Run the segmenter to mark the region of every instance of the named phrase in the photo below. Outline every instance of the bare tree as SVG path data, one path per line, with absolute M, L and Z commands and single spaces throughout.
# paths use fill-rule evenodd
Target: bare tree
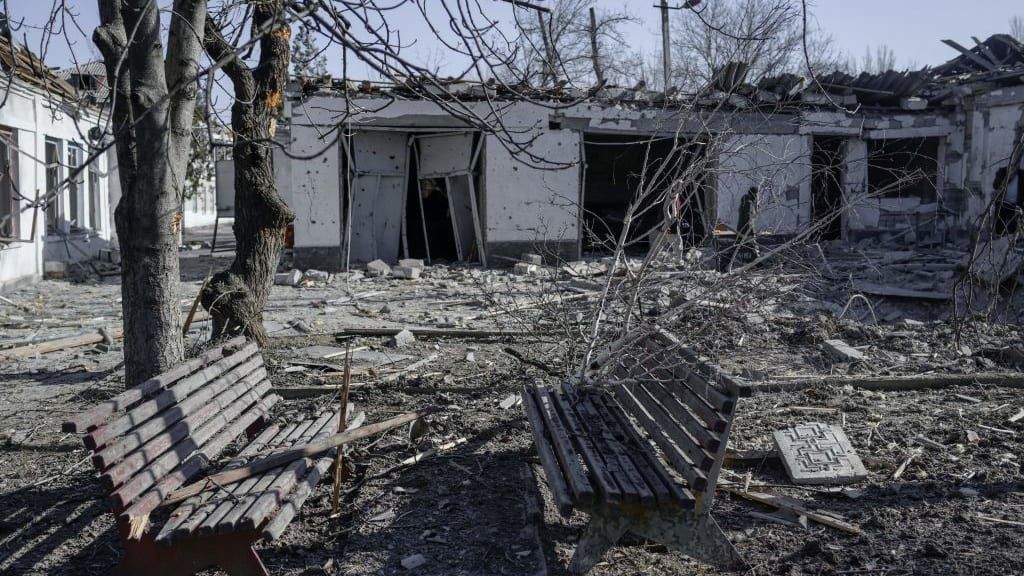
M 870 47 L 866 48 L 865 53 L 861 67 L 861 71 L 876 74 L 882 73 L 896 68 L 896 56 L 894 51 L 886 44 L 882 44 L 875 47 L 873 51 Z
M 292 63 L 292 72 L 294 76 L 309 78 L 321 77 L 327 73 L 327 61 L 322 48 L 317 45 L 314 35 L 309 29 L 300 23 L 296 24 L 297 31 L 294 36 Z
M 674 69 L 672 83 L 687 91 L 696 91 L 708 85 L 714 78 L 716 73 L 731 62 L 742 62 L 748 67 L 747 81 L 756 83 L 759 79 L 786 73 L 805 74 L 808 66 L 816 75 L 838 67 L 839 59 L 833 47 L 832 38 L 815 29 L 804 29 L 802 4 L 789 0 L 722 0 L 702 3 L 696 8 L 678 11 L 678 17 L 674 20 L 672 42 Z M 807 62 L 802 47 L 805 34 L 811 59 Z
M 196 97 L 196 78 L 202 47 L 200 32 L 206 24 L 206 0 L 175 0 L 170 14 L 166 54 L 157 3 L 147 0 L 98 0 L 101 23 L 93 37 L 103 56 L 112 93 L 111 108 L 112 129 L 116 143 L 122 196 L 114 215 L 122 253 L 122 304 L 124 317 L 126 385 L 132 386 L 181 362 L 184 353 L 181 332 L 177 238 L 181 223 L 180 205 L 186 182 L 186 167 L 191 147 L 193 114 Z
M 226 38 L 220 23 L 211 18 L 205 22 L 205 48 L 211 59 L 220 62 L 234 89 L 234 100 L 231 111 L 231 125 L 234 135 L 233 156 L 235 164 L 235 214 L 234 231 L 237 245 L 235 258 L 230 268 L 214 275 L 202 293 L 202 303 L 210 312 L 214 322 L 214 337 L 240 332 L 262 344 L 267 340 L 262 321 L 262 312 L 277 266 L 286 228 L 295 215 L 278 194 L 272 168 L 272 149 L 277 120 L 282 108 L 289 61 L 291 29 L 285 18 L 285 0 L 264 0 L 251 4 L 251 36 L 259 45 L 259 60 L 252 68 Z
M 1019 41 L 1024 42 L 1024 17 L 1015 14 L 1009 21 L 1009 29 L 1012 36 Z
M 551 5 L 549 14 L 537 11 L 533 18 L 525 17 L 517 22 L 523 34 L 515 45 L 516 53 L 512 75 L 524 79 L 535 85 L 544 86 L 563 80 L 572 85 L 588 87 L 599 82 L 598 76 L 609 83 L 634 82 L 636 78 L 629 52 L 623 49 L 628 43 L 622 32 L 622 26 L 638 20 L 624 11 L 596 10 L 595 0 L 557 0 Z

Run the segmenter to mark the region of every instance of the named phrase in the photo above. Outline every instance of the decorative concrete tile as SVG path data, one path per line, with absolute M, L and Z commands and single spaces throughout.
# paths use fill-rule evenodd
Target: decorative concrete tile
M 790 479 L 797 484 L 843 484 L 861 481 L 867 477 L 867 472 L 860 459 L 853 449 L 844 431 L 839 427 L 821 423 L 808 423 L 797 425 L 791 428 L 775 431 L 773 435 L 779 453 Z

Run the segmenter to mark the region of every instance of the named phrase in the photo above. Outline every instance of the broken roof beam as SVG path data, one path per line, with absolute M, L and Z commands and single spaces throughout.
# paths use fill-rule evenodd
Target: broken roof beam
M 983 58 L 979 55 L 964 47 L 951 39 L 944 39 L 942 42 L 960 52 L 964 56 L 989 71 L 995 70 L 997 66 L 993 63 Z

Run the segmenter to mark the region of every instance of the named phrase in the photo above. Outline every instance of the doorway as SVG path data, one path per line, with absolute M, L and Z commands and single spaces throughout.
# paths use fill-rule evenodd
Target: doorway
M 813 136 L 812 165 L 811 222 L 814 229 L 813 239 L 826 241 L 840 239 L 843 225 L 843 199 L 842 190 L 844 138 L 837 136 Z

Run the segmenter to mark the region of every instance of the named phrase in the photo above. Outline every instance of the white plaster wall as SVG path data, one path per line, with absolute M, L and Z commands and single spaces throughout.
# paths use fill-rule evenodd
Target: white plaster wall
M 735 229 L 738 224 L 741 197 L 752 187 L 759 188 L 757 231 L 763 233 L 790 234 L 799 232 L 810 220 L 811 161 L 810 152 L 810 135 L 736 135 L 726 139 L 719 155 L 717 174 L 717 197 L 716 204 L 718 221 Z
M 334 131 L 325 136 L 326 129 L 310 126 L 307 119 L 299 117 L 293 120 L 290 147 L 291 153 L 290 204 L 296 214 L 294 229 L 296 247 L 339 247 L 342 241 L 341 233 L 342 225 L 340 201 L 341 192 L 339 144 L 334 139 Z M 307 160 L 293 156 L 316 156 Z
M 974 193 L 969 196 L 964 216 L 969 221 L 976 219 L 991 200 L 994 192 L 994 179 L 999 168 L 1006 166 L 1013 147 L 1016 122 L 1021 118 L 1022 104 L 987 107 L 979 105 L 971 116 L 972 128 L 972 137 L 970 149 L 968 153 L 967 178 L 969 187 Z M 1009 195 L 1015 193 L 1017 182 L 1012 180 L 1008 189 Z
M 18 129 L 19 190 L 23 196 L 34 199 L 37 189 L 42 197 L 45 193 L 45 141 L 47 137 L 60 139 L 63 143 L 76 142 L 87 155 L 91 152 L 86 134 L 90 128 L 101 122 L 97 111 L 84 111 L 77 120 L 66 110 L 54 109 L 54 103 L 45 94 L 17 81 L 11 88 L 5 105 L 0 110 L 0 125 Z M 28 242 L 0 246 L 0 289 L 11 284 L 41 276 L 45 243 L 58 241 L 59 237 L 47 238 L 45 212 L 42 208 L 38 212 L 35 237 L 31 237 L 33 217 L 36 211 L 23 199 L 20 220 L 20 237 Z M 113 226 L 110 212 L 105 209 L 109 204 L 107 154 L 100 154 L 96 160 L 99 173 L 99 222 L 85 224 L 96 229 L 95 233 L 78 235 L 71 240 L 90 256 L 109 243 Z M 61 251 L 50 250 L 59 260 L 69 260 L 61 238 Z M 59 200 L 67 212 L 69 202 L 68 193 L 65 188 L 60 194 Z M 83 205 L 84 217 L 88 219 L 88 205 Z M 88 171 L 82 176 L 88 187 Z M 81 255 L 72 258 L 85 258 Z
M 485 168 L 484 197 L 486 225 L 485 242 L 577 241 L 578 233 L 580 160 L 579 155 L 580 137 L 578 132 L 569 129 L 540 133 L 529 149 L 531 153 L 545 160 L 549 164 L 537 163 L 530 165 L 521 162 L 525 157 L 521 153 L 518 160 L 506 149 L 495 135 L 487 135 L 485 145 Z

